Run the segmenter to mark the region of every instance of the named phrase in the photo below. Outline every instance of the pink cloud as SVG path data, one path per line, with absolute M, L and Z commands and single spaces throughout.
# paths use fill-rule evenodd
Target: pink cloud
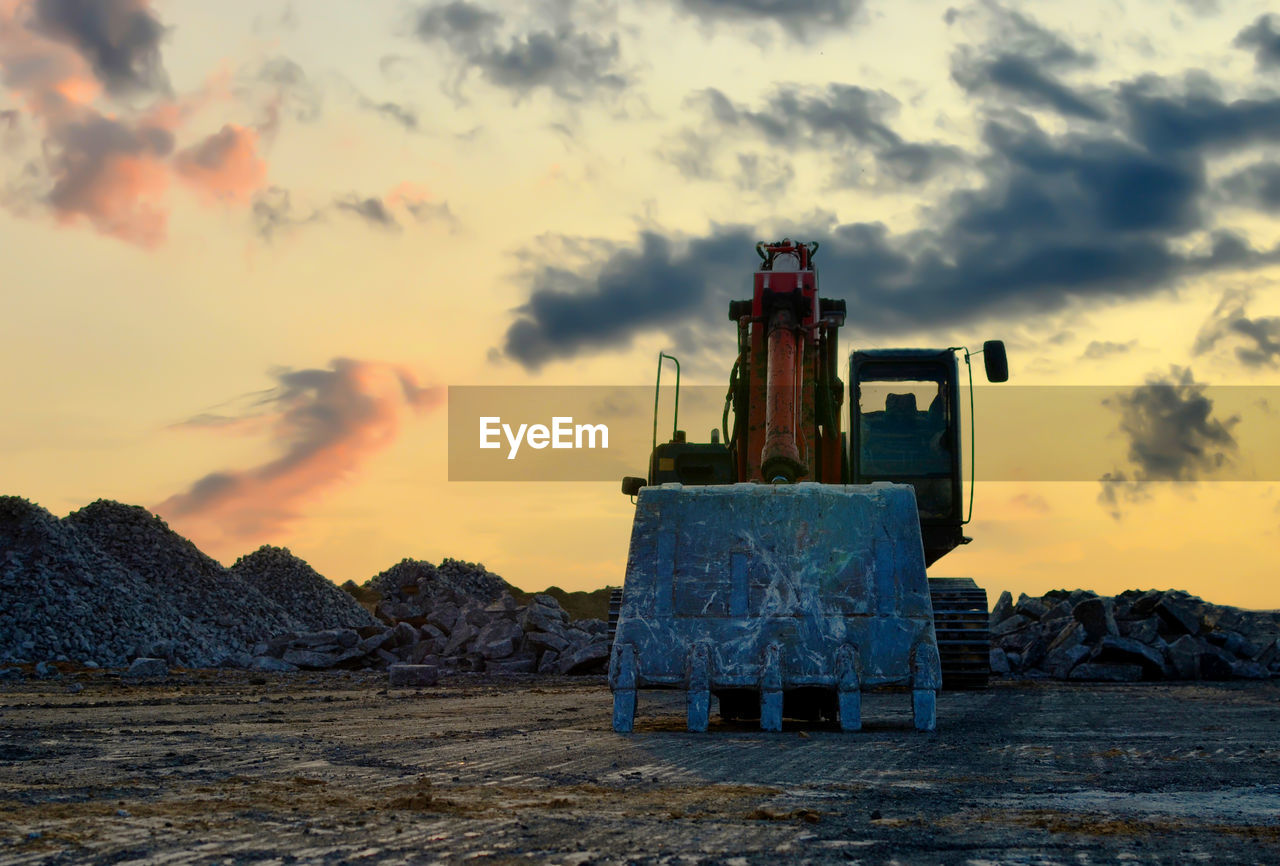
M 173 145 L 172 135 L 167 129 L 144 125 L 134 126 L 87 112 L 84 119 L 59 125 L 53 137 L 56 145 L 47 158 L 52 185 L 45 199 L 60 223 L 72 223 L 85 220 L 102 233 L 148 247 L 157 246 L 165 237 L 168 212 L 165 200 L 169 184 L 169 171 L 166 161 Z
M 266 178 L 266 163 L 257 154 L 257 135 L 253 130 L 233 124 L 225 124 L 220 131 L 179 152 L 174 159 L 174 168 L 179 177 L 201 193 L 206 199 L 244 204 L 263 186 Z
M 438 386 L 422 386 L 409 370 L 389 363 L 338 358 L 326 369 L 284 370 L 276 373 L 277 386 L 258 399 L 252 409 L 229 416 L 199 415 L 182 426 L 232 430 L 266 421 L 270 426 L 272 438 L 281 451 L 279 456 L 251 468 L 222 470 L 205 475 L 184 492 L 171 496 L 153 509 L 200 546 L 217 553 L 233 553 L 250 545 L 278 539 L 300 518 L 307 507 L 358 471 L 368 457 L 389 445 L 396 438 L 405 412 L 420 413 L 441 404 L 445 390 Z
M 226 69 L 216 70 L 198 91 L 178 98 L 171 94 L 159 53 L 164 31 L 148 0 L 97 0 L 93 3 L 0 0 L 0 78 L 40 133 L 44 175 L 22 185 L 28 200 L 7 203 L 21 214 L 35 213 L 42 206 L 61 224 L 87 224 L 100 233 L 150 248 L 165 240 L 170 205 L 169 192 L 173 176 L 196 190 L 202 202 L 245 205 L 266 180 L 266 163 L 258 153 L 258 135 L 252 130 L 232 123 L 180 150 L 175 137 L 195 111 L 229 95 Z M 151 96 L 152 102 L 141 110 L 114 100 L 122 94 Z

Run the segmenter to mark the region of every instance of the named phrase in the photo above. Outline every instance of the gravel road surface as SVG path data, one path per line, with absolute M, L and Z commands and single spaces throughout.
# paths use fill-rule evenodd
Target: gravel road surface
M 87 671 L 54 679 L 0 684 L 0 863 L 432 863 L 945 863 L 949 864 L 1280 863 L 1280 683 L 1094 685 L 1039 681 L 1001 683 L 987 691 L 940 695 L 936 734 L 911 731 L 907 693 L 880 692 L 864 698 L 865 731 L 847 735 L 818 726 L 789 725 L 780 735 L 716 723 L 708 734 L 686 733 L 680 693 L 643 693 L 634 735 L 610 732 L 611 698 L 602 677 L 497 682 L 459 677 L 424 690 L 387 690 L 384 677 L 367 674 L 253 675 L 242 672 L 177 672 L 164 684 L 128 685 L 109 672 Z

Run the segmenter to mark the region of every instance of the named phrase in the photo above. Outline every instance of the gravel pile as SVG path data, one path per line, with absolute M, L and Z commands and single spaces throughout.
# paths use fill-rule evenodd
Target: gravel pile
M 1086 590 L 1056 590 L 1038 598 L 1022 595 L 1015 603 L 1009 591 L 1002 594 L 991 612 L 991 661 L 993 674 L 1012 674 L 1094 681 L 1263 679 L 1280 675 L 1280 612 L 1262 612 L 1215 605 L 1179 590 L 1131 590 L 1109 598 Z
M 174 600 L 104 551 L 73 523 L 60 520 L 43 508 L 20 497 L 0 496 L 0 653 L 0 662 L 80 661 L 103 666 L 123 666 L 140 645 L 205 639 L 199 626 L 185 616 Z
M 245 652 L 266 634 L 307 630 L 307 626 L 243 579 L 200 551 L 193 543 L 170 529 L 164 520 L 143 508 L 101 499 L 69 515 L 64 521 L 125 567 L 144 579 L 160 597 L 167 598 L 197 626 L 194 634 L 183 639 L 179 647 L 143 653 L 171 658 L 176 653 L 201 667 L 214 666 L 230 652 Z
M 409 663 L 449 671 L 574 673 L 602 669 L 608 654 L 606 623 L 596 619 L 571 622 L 554 597 L 541 594 L 522 607 L 511 595 L 512 586 L 480 565 L 447 558 L 438 565 L 406 559 L 361 586 L 339 589 L 286 549 L 265 546 L 226 569 L 145 509 L 102 499 L 60 520 L 39 506 L 19 497 L 0 497 L 0 663 L 38 663 L 67 661 L 119 668 L 129 664 L 156 677 L 169 666 L 194 667 L 232 666 L 266 670 L 387 667 Z M 376 618 L 353 595 L 376 603 Z
M 337 628 L 353 628 L 376 625 L 378 621 L 349 594 L 315 571 L 308 563 L 292 554 L 288 549 L 265 545 L 256 551 L 237 560 L 230 569 L 230 573 L 258 591 L 288 613 L 303 632 L 314 632 Z M 264 635 L 260 631 L 254 638 L 259 639 Z

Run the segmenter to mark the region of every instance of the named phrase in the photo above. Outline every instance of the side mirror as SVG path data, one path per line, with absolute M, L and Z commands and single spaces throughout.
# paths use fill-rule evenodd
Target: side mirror
M 641 488 L 647 485 L 647 479 L 641 477 L 627 476 L 622 479 L 621 491 L 628 496 L 633 496 L 637 495 Z
M 990 382 L 999 383 L 1008 381 L 1009 376 L 1006 349 L 1002 340 L 989 340 L 983 343 L 983 353 L 986 376 Z

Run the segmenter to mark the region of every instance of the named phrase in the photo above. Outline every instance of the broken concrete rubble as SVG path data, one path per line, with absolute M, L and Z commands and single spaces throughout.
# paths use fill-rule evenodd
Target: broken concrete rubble
M 1106 635 L 1118 635 L 1118 629 L 1114 615 L 1114 602 L 1111 598 L 1095 597 L 1084 599 L 1075 604 L 1071 611 L 1072 615 L 1086 630 L 1089 638 L 1097 640 Z
M 1125 682 L 1135 679 L 1157 680 L 1164 679 L 1199 680 L 1280 676 L 1280 613 L 1212 605 L 1182 591 L 1132 590 L 1111 598 L 1083 590 L 1054 591 L 1038 599 L 1023 595 L 1015 606 L 1006 592 L 991 611 L 992 675 L 1049 676 L 1060 679 Z
M 1173 630 L 1178 633 L 1195 635 L 1201 633 L 1202 615 L 1196 605 L 1186 603 L 1179 599 L 1173 598 L 1161 598 L 1154 610 L 1166 624 Z
M 418 626 L 408 619 L 377 626 L 274 636 L 254 646 L 253 666 L 259 668 L 277 660 L 295 669 L 319 670 L 334 668 L 358 669 L 411 666 L 430 666 L 444 672 L 467 671 L 500 675 L 538 673 L 603 673 L 609 652 L 606 623 L 584 619 L 572 622 L 553 596 L 540 595 L 522 607 L 505 591 L 484 605 L 462 593 L 435 587 L 430 595 L 435 607 L 416 607 L 412 615 Z

